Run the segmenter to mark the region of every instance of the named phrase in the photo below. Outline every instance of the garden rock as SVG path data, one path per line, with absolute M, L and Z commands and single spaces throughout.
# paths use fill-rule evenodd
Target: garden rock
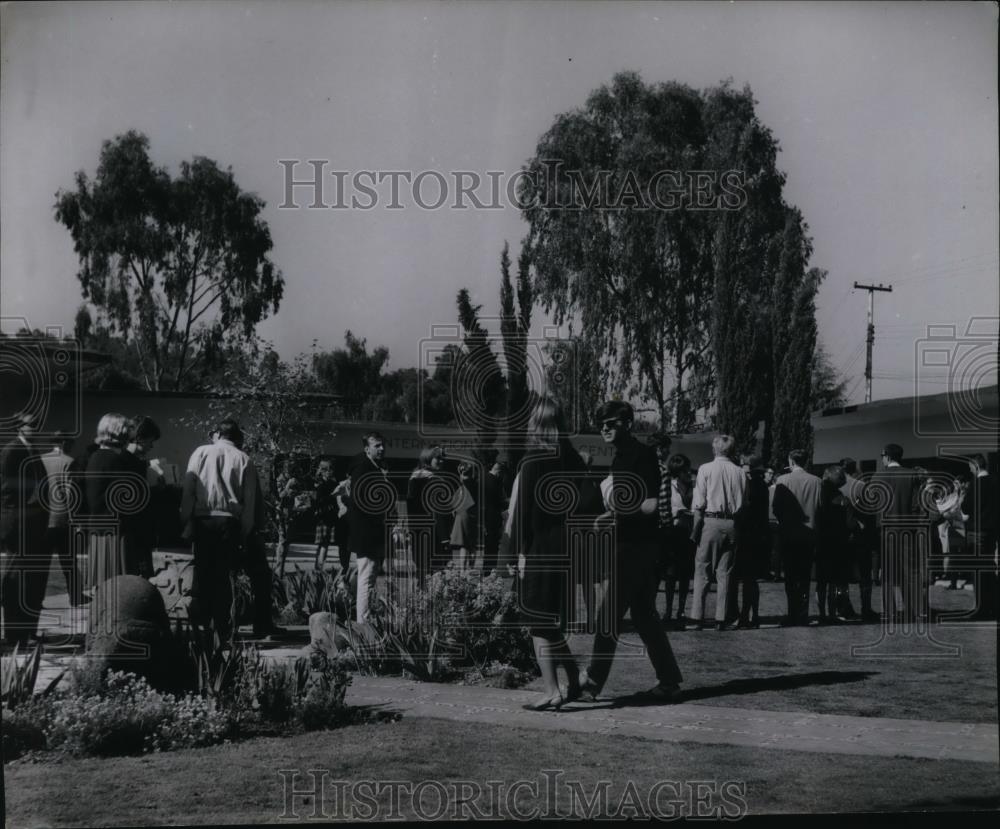
M 319 612 L 309 615 L 310 647 L 320 650 L 327 656 L 331 658 L 336 657 L 344 650 L 350 648 L 350 642 L 344 627 L 339 624 L 337 614 L 329 612 Z
M 187 684 L 189 667 L 176 645 L 171 634 L 169 618 L 160 591 L 144 578 L 127 575 L 111 578 L 98 588 L 92 606 L 86 642 L 87 655 L 102 667 L 119 671 L 126 671 L 145 677 L 152 687 L 165 691 L 179 690 Z

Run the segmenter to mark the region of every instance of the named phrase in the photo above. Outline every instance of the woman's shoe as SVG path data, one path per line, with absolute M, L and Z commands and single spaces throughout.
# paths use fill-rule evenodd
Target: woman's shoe
M 522 708 L 529 711 L 537 711 L 558 710 L 564 705 L 567 700 L 560 693 L 558 695 L 541 700 L 537 702 L 524 704 Z

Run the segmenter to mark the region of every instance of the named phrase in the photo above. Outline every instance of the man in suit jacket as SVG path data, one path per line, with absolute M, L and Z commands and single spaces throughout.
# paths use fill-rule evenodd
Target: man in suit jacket
M 359 623 L 366 621 L 371 593 L 376 588 L 376 581 L 386 554 L 386 513 L 395 509 L 395 498 L 386 498 L 386 487 L 390 487 L 387 470 L 383 461 L 385 449 L 384 438 L 379 432 L 369 432 L 363 438 L 363 453 L 355 458 L 350 469 L 350 490 L 347 502 L 350 525 L 350 542 L 357 559 L 357 583 L 356 618 Z
M 977 601 L 975 618 L 988 619 L 997 619 L 998 609 L 998 584 L 996 556 L 997 534 L 997 511 L 998 493 L 996 477 L 988 472 L 987 464 L 984 454 L 975 454 L 968 460 L 972 480 L 961 505 L 962 512 L 966 515 L 966 542 L 971 553 L 981 559 L 977 567 Z
M 913 621 L 927 614 L 926 561 L 918 555 L 921 533 L 927 531 L 927 522 L 920 509 L 921 479 L 914 470 L 902 466 L 903 450 L 899 444 L 888 443 L 881 453 L 883 468 L 872 477 L 866 486 L 878 489 L 866 501 L 885 505 L 876 516 L 878 526 L 882 565 L 883 612 L 906 621 Z
M 50 561 L 46 544 L 47 516 L 44 491 L 47 472 L 32 442 L 38 425 L 37 417 L 29 412 L 20 416 L 17 436 L 0 451 L 0 543 L 8 552 L 7 564 L 2 579 L 2 602 L 4 613 L 4 637 L 7 644 L 25 647 L 37 634 L 37 626 L 46 586 Z
M 802 450 L 795 449 L 790 452 L 788 458 L 790 472 L 777 478 L 773 503 L 773 511 L 778 523 L 786 592 L 787 614 L 784 625 L 809 625 L 809 593 L 811 568 L 815 555 L 815 538 L 816 514 L 819 507 L 822 484 L 821 479 L 804 470 L 808 455 Z

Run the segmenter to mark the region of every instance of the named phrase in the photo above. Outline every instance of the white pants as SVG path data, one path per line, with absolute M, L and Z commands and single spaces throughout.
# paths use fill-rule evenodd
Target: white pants
M 370 591 L 374 590 L 380 566 L 380 560 L 366 557 L 357 552 L 357 585 L 356 608 L 356 619 L 359 624 L 367 620 L 368 613 Z

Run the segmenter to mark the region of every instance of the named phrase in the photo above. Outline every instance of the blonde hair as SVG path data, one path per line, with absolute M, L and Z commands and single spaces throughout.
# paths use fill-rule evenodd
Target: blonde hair
M 531 443 L 536 446 L 554 449 L 558 447 L 560 438 L 566 435 L 565 419 L 559 403 L 551 397 L 543 396 L 538 401 L 529 418 L 527 430 Z
M 101 447 L 108 446 L 120 448 L 125 446 L 130 436 L 131 426 L 129 419 L 119 413 L 111 412 L 102 416 L 97 426 L 96 441 Z

